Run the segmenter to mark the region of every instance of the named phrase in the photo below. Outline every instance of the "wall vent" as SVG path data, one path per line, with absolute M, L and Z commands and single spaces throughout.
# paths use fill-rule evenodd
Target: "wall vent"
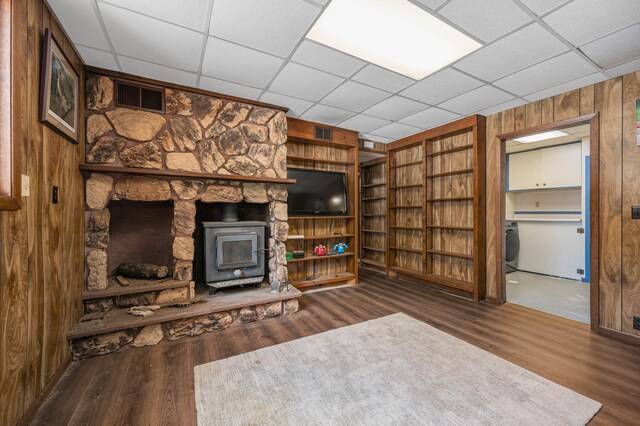
M 321 139 L 331 141 L 333 138 L 333 134 L 332 130 L 333 129 L 316 126 L 315 129 L 315 138 L 317 139 Z
M 115 81 L 115 105 L 118 106 L 136 108 L 156 112 L 165 113 L 165 93 L 163 88 L 148 86 L 122 81 Z

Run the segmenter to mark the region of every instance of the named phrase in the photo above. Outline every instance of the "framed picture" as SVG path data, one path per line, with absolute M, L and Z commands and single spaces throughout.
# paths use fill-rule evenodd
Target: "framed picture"
M 78 143 L 79 105 L 79 77 L 47 28 L 44 33 L 40 87 L 40 120 L 46 123 L 67 137 L 74 143 Z

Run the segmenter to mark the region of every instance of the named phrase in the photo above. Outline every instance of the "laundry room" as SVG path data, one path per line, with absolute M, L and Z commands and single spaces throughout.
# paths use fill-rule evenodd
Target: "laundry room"
M 505 265 L 507 301 L 589 324 L 589 190 L 590 142 L 588 124 L 565 129 L 547 131 L 506 141 L 505 230 Z

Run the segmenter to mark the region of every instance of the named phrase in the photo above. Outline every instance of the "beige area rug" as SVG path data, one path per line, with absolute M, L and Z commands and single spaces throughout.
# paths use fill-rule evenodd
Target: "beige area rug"
M 204 425 L 403 425 L 421 424 L 446 425 L 584 425 L 601 409 L 601 404 L 519 367 L 404 314 L 393 315 L 303 338 L 195 367 L 195 388 L 198 423 Z

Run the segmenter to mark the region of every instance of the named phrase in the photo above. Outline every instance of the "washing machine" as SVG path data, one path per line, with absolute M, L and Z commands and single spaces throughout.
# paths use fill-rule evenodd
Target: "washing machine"
M 506 222 L 505 233 L 506 255 L 505 259 L 506 267 L 506 273 L 514 272 L 517 270 L 520 247 L 520 243 L 518 227 L 518 222 Z

